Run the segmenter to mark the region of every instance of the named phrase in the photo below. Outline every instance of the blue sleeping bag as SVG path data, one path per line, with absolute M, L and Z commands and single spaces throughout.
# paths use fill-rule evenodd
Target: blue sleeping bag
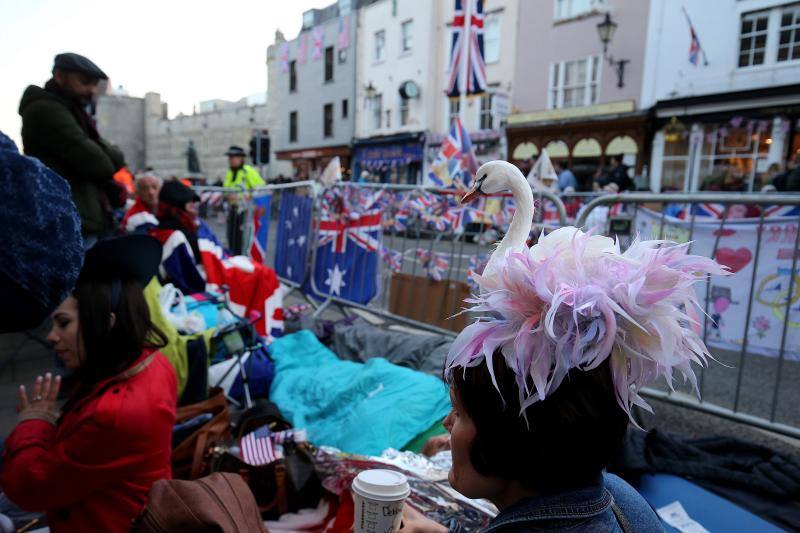
M 350 453 L 378 455 L 388 447 L 399 448 L 448 414 L 450 407 L 448 388 L 441 380 L 433 376 L 395 365 L 381 358 L 371 359 L 365 364 L 342 360 L 320 343 L 311 331 L 304 330 L 278 339 L 270 345 L 270 351 L 275 364 L 275 377 L 270 390 L 270 399 L 278 405 L 283 415 L 297 428 L 306 428 L 311 443 L 332 446 Z

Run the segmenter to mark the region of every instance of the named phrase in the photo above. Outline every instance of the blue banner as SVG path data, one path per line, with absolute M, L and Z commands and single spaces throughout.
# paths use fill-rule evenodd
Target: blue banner
M 312 198 L 296 195 L 286 190 L 282 195 L 279 215 L 275 264 L 275 269 L 278 275 L 291 281 L 300 284 L 304 283 L 306 276 L 308 245 L 308 240 L 311 232 L 312 206 Z

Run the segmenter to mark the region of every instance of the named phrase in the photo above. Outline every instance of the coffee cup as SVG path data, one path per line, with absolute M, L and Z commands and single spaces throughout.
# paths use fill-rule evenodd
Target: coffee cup
M 352 483 L 352 489 L 354 501 L 354 533 L 392 533 L 399 529 L 401 522 L 403 505 L 410 492 L 408 481 L 405 475 L 396 471 L 380 469 L 361 471 Z

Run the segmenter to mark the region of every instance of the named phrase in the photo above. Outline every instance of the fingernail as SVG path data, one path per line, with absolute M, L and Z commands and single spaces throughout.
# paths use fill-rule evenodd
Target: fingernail
M 50 372 L 46 373 L 45 378 L 47 379 L 51 379 L 52 376 Z

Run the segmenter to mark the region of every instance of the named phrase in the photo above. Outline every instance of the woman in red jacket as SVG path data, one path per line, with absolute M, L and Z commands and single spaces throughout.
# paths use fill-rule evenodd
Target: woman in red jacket
M 130 531 L 131 523 L 145 505 L 149 489 L 156 480 L 171 477 L 171 434 L 175 418 L 177 383 L 173 368 L 156 349 L 163 345 L 163 336 L 152 324 L 141 287 L 156 273 L 161 256 L 161 246 L 151 236 L 131 235 L 100 242 L 88 251 L 75 292 L 53 312 L 53 325 L 48 338 L 66 367 L 75 370 L 77 385 L 60 412 L 56 404 L 60 377 L 38 377 L 29 398 L 24 386 L 20 387 L 20 420 L 6 442 L 6 455 L 0 482 L 9 498 L 25 510 L 46 512 L 52 532 Z

